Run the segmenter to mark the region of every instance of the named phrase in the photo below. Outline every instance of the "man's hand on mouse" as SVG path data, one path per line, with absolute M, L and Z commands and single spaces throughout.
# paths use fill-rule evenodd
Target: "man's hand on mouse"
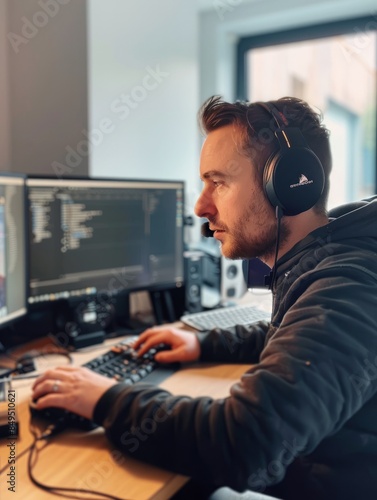
M 62 366 L 47 371 L 37 379 L 33 385 L 32 399 L 36 402 L 35 407 L 40 410 L 50 407 L 56 407 L 66 409 L 89 419 L 92 419 L 95 406 L 102 395 L 113 385 L 117 383 L 114 379 L 107 378 L 83 367 Z

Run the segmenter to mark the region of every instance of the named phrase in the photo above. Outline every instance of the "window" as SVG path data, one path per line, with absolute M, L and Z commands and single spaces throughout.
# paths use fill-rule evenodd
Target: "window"
M 289 95 L 304 99 L 312 106 L 322 112 L 325 124 L 331 131 L 330 137 L 333 159 L 333 168 L 330 180 L 329 208 L 345 202 L 363 198 L 376 192 L 376 158 L 377 20 L 375 16 L 269 34 L 241 39 L 238 46 L 237 98 L 251 101 L 275 99 Z

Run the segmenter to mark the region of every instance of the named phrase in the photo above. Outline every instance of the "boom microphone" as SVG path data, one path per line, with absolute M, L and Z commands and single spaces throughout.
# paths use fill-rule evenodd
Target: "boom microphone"
M 209 237 L 213 237 L 214 233 L 209 227 L 209 222 L 206 222 L 202 224 L 201 229 L 201 233 L 204 237 L 208 238 Z

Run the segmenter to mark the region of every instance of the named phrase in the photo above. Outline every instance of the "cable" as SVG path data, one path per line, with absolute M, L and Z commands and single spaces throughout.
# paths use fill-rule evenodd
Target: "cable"
M 274 293 L 274 288 L 273 288 L 275 283 L 277 263 L 278 253 L 280 240 L 281 226 L 281 220 L 283 216 L 283 214 L 282 209 L 278 206 L 276 206 L 276 210 L 275 212 L 277 221 L 277 225 L 276 244 L 274 262 L 271 279 L 270 286 L 272 293 Z
M 42 434 L 38 436 L 34 428 L 30 425 L 30 432 L 34 435 L 34 440 L 32 444 L 29 448 L 30 451 L 28 459 L 28 474 L 31 481 L 37 487 L 56 495 L 68 498 L 72 498 L 76 499 L 81 498 L 77 495 L 81 493 L 86 496 L 80 497 L 86 500 L 89 500 L 88 494 L 96 496 L 93 500 L 101 498 L 112 500 L 128 500 L 110 494 L 102 493 L 87 489 L 81 488 L 74 488 L 46 485 L 37 480 L 33 472 L 38 456 L 37 454 L 52 443 L 46 441 L 66 428 L 59 424 L 50 424 Z M 44 446 L 38 450 L 37 443 L 41 441 L 45 441 Z
M 31 351 L 27 352 L 20 356 L 13 356 L 11 351 L 9 349 L 5 352 L 1 354 L 15 361 L 19 361 L 19 360 L 27 357 L 31 357 L 33 359 L 40 357 L 51 355 L 61 355 L 67 357 L 72 364 L 72 358 L 70 353 L 68 350 L 53 344 L 52 346 L 48 346 L 42 350 L 32 349 Z M 48 347 L 52 349 L 47 350 Z
M 33 464 L 33 459 L 37 460 L 38 453 L 51 444 L 47 440 L 60 432 L 66 428 L 63 422 L 56 424 L 51 424 L 38 436 L 35 429 L 30 425 L 29 429 L 34 438 L 33 443 L 17 455 L 17 461 L 29 451 L 28 464 L 28 475 L 33 484 L 40 488 L 53 494 L 65 497 L 78 499 L 77 493 L 81 493 L 85 495 L 85 500 L 91 500 L 86 496 L 89 494 L 96 495 L 94 500 L 98 500 L 98 497 L 113 500 L 128 500 L 113 495 L 80 488 L 74 488 L 60 487 L 45 485 L 36 479 L 33 473 L 33 469 L 36 464 L 36 460 Z M 37 450 L 37 443 L 41 441 L 45 441 L 44 446 Z M 3 468 L 0 469 L 0 475 L 10 467 L 7 463 Z M 67 494 L 64 492 L 73 493 L 73 495 Z
M 32 351 L 23 355 L 16 360 L 16 361 L 21 362 L 24 360 L 32 359 L 33 360 L 39 357 L 55 356 L 57 355 L 59 356 L 63 356 L 67 358 L 69 362 L 69 364 L 73 364 L 73 359 L 71 353 L 66 350 L 63 349 L 55 351 L 50 351 L 46 352 L 42 350 L 43 351 Z
M 7 378 L 15 373 L 24 374 L 33 371 L 35 371 L 35 365 L 33 359 L 29 358 L 24 358 L 26 359 L 21 359 L 17 362 L 15 367 L 11 368 L 1 368 L 0 379 L 2 379 Z
M 6 373 L 0 373 L 0 379 L 4 376 L 8 376 L 15 373 L 18 373 L 18 375 L 12 376 L 12 380 L 21 380 L 30 378 L 34 378 L 38 377 L 41 373 L 35 373 L 30 376 L 30 372 L 36 371 L 36 367 L 34 361 L 37 357 L 45 357 L 51 355 L 60 355 L 64 356 L 69 359 L 69 364 L 73 364 L 73 359 L 70 353 L 66 350 L 60 349 L 60 350 L 45 352 L 43 351 L 33 350 L 19 357 L 15 357 L 10 355 L 9 353 L 5 354 L 5 355 L 16 362 L 16 367 L 8 369 Z
M 34 443 L 24 449 L 21 453 L 17 453 L 16 461 L 18 460 L 29 451 L 30 451 Z M 48 426 L 41 436 L 40 437 L 40 438 L 44 437 L 46 438 L 53 434 L 51 432 L 55 430 L 50 428 L 52 426 Z M 1 468 L 0 471 L 0 475 L 6 470 L 10 468 L 8 462 L 7 465 Z M 29 428 L 31 433 L 33 434 L 34 438 L 36 438 L 36 432 L 30 424 Z
M 22 452 L 18 453 L 17 454 L 16 460 L 18 460 L 29 451 L 30 451 L 32 445 L 28 446 L 30 447 L 25 448 Z M 0 469 L 0 475 L 7 470 L 9 470 L 9 465 L 8 462 L 5 466 Z

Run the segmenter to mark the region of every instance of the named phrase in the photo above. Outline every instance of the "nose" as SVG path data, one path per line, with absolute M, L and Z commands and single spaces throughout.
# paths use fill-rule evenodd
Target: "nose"
M 212 198 L 211 194 L 207 191 L 205 187 L 204 187 L 195 205 L 194 212 L 198 217 L 202 217 L 209 218 L 215 215 L 217 210 Z

